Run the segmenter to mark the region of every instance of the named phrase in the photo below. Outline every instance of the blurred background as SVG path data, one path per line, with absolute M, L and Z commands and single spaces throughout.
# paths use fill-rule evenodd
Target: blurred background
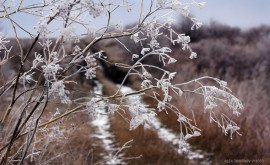
M 201 158 L 189 159 L 184 155 L 180 155 L 171 149 L 172 144 L 159 137 L 155 130 L 140 127 L 134 131 L 129 131 L 129 125 L 117 114 L 111 117 L 110 122 L 111 128 L 110 132 L 113 134 L 114 144 L 120 146 L 129 140 L 134 138 L 133 147 L 123 153 L 128 157 L 133 157 L 142 154 L 142 158 L 133 160 L 126 160 L 131 164 L 221 164 L 228 160 L 264 160 L 265 164 L 270 163 L 270 49 L 270 2 L 266 0 L 257 1 L 251 0 L 239 0 L 235 1 L 219 0 L 204 0 L 208 3 L 204 9 L 191 9 L 193 16 L 200 19 L 204 24 L 199 30 L 191 31 L 192 22 L 184 18 L 175 16 L 176 22 L 174 26 L 177 32 L 190 35 L 192 48 L 199 56 L 191 61 L 183 50 L 176 46 L 170 46 L 174 53 L 172 57 L 178 60 L 178 63 L 163 68 L 179 71 L 173 82 L 182 82 L 206 75 L 216 77 L 226 81 L 233 92 L 243 103 L 244 109 L 238 118 L 228 114 L 240 127 L 242 136 L 233 136 L 232 141 L 229 136 L 225 136 L 217 125 L 209 123 L 209 117 L 202 108 L 203 100 L 199 97 L 191 95 L 186 99 L 173 99 L 172 103 L 180 109 L 182 113 L 192 118 L 191 110 L 197 113 L 195 117 L 197 126 L 202 129 L 202 135 L 197 138 L 193 138 L 188 142 L 194 150 L 198 150 L 205 156 Z M 93 133 L 96 128 L 72 119 L 67 119 L 78 125 L 78 134 L 72 134 L 69 142 L 75 149 L 69 150 L 64 159 L 73 162 L 72 155 L 81 155 L 83 162 L 89 150 L 96 151 L 93 159 L 88 155 L 90 160 L 99 161 L 104 153 L 98 138 L 89 139 L 86 128 L 90 126 Z M 97 80 L 103 84 L 103 94 L 112 94 L 116 87 L 120 83 L 127 71 L 102 62 L 102 68 L 97 74 Z M 119 43 L 114 40 L 107 40 L 99 43 L 92 48 L 92 53 L 103 49 L 110 62 L 125 63 L 132 59 Z M 179 125 L 177 121 L 178 116 L 172 113 L 167 114 L 163 112 L 157 115 L 163 127 L 176 134 L 179 133 Z M 131 15 L 126 15 L 119 11 L 113 18 L 112 23 L 122 22 L 125 27 L 134 23 L 138 16 L 139 6 L 133 5 Z M 39 20 L 33 16 L 16 14 L 12 17 L 26 29 L 32 30 Z M 12 29 L 8 21 L 1 19 L 1 31 L 11 37 L 12 53 L 18 50 Z M 32 41 L 27 33 L 18 29 L 18 35 L 23 42 L 23 47 L 26 52 Z M 6 77 L 16 70 L 17 59 L 13 58 L 11 63 L 2 70 Z M 83 75 L 77 75 L 81 82 L 81 88 L 93 89 L 97 84 L 93 81 L 82 79 Z M 140 82 L 138 78 L 130 77 L 125 85 L 133 89 L 138 89 Z M 130 50 L 137 52 L 141 51 L 127 38 L 119 39 L 128 45 Z M 157 103 L 150 98 L 142 98 L 147 105 L 155 107 Z M 83 46 L 90 42 L 91 38 L 85 38 L 79 43 Z M 151 59 L 143 62 L 163 66 Z M 100 20 L 94 23 L 97 27 L 101 26 Z M 36 52 L 42 53 L 42 49 L 35 48 Z M 73 43 L 68 43 L 66 47 L 73 47 Z M 226 107 L 222 107 L 222 111 L 228 111 Z M 85 116 L 79 116 L 86 121 Z M 57 150 L 64 149 L 58 146 Z M 88 147 L 89 140 L 92 144 Z M 160 73 L 155 73 L 157 77 Z M 83 146 L 80 144 L 88 144 Z

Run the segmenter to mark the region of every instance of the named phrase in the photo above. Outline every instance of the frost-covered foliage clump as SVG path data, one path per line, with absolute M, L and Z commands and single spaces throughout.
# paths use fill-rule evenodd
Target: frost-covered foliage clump
M 231 109 L 234 115 L 239 115 L 243 106 L 240 100 L 233 96 L 225 81 L 210 77 L 203 77 L 187 82 L 176 82 L 172 81 L 178 73 L 174 71 L 169 71 L 154 65 L 143 63 L 144 59 L 156 57 L 162 65 L 166 66 L 178 62 L 171 56 L 173 52 L 168 43 L 188 52 L 190 60 L 197 58 L 197 53 L 193 51 L 189 45 L 191 38 L 183 33 L 177 33 L 172 27 L 175 15 L 182 15 L 192 21 L 191 31 L 202 27 L 202 22 L 190 15 L 190 6 L 196 6 L 202 9 L 206 3 L 194 1 L 168 0 L 131 1 L 127 0 L 105 0 L 101 1 L 95 0 L 45 0 L 38 2 L 32 1 L 30 5 L 24 5 L 24 0 L 19 1 L 0 1 L 0 18 L 8 20 L 13 28 L 18 46 L 22 48 L 17 31 L 18 27 L 33 38 L 32 44 L 28 51 L 17 53 L 11 56 L 19 56 L 20 60 L 17 75 L 6 82 L 1 88 L 0 97 L 4 97 L 9 91 L 13 91 L 10 102 L 1 121 L 2 142 L 1 147 L 2 164 L 16 157 L 22 163 L 29 153 L 33 155 L 34 150 L 35 134 L 40 128 L 61 120 L 65 117 L 71 115 L 75 112 L 81 112 L 86 111 L 93 116 L 117 113 L 121 110 L 130 115 L 130 119 L 127 119 L 130 124 L 130 130 L 134 130 L 140 125 L 152 126 L 150 120 L 157 115 L 156 111 L 171 111 L 177 115 L 181 130 L 180 137 L 182 142 L 179 148 L 183 149 L 187 139 L 196 136 L 200 136 L 200 129 L 194 125 L 194 121 L 181 114 L 181 111 L 169 103 L 173 100 L 172 92 L 181 97 L 186 93 L 203 96 L 205 111 L 209 113 L 210 122 L 216 123 L 226 135 L 235 133 L 239 134 L 239 127 L 222 112 L 218 118 L 214 111 L 220 103 L 226 104 Z M 79 98 L 70 97 L 70 92 L 76 90 L 77 79 L 73 77 L 81 73 L 88 79 L 95 79 L 100 65 L 99 61 L 108 62 L 103 54 L 103 50 L 98 50 L 94 52 L 89 51 L 95 43 L 108 39 L 116 39 L 127 51 L 127 55 L 133 61 L 133 65 L 117 63 L 113 65 L 128 69 L 127 73 L 115 94 L 106 97 L 95 93 L 90 96 Z M 17 25 L 12 15 L 18 14 L 27 13 L 39 18 L 33 31 Z M 112 18 L 117 11 L 125 12 L 138 15 L 135 26 L 128 28 L 123 28 L 121 21 L 114 23 Z M 125 102 L 126 98 L 135 95 L 144 95 L 146 91 L 152 92 L 152 96 L 158 103 L 156 108 L 149 108 L 138 100 L 130 103 Z M 120 91 L 129 76 L 138 76 L 141 80 L 141 90 L 129 93 L 121 93 Z M 58 100 L 59 107 L 64 105 L 69 107 L 65 112 L 59 112 L 46 121 L 43 117 L 44 112 L 52 110 L 47 108 L 48 104 Z M 1 60 L 1 67 L 10 57 L 10 49 L 6 45 L 9 40 L 0 32 L 0 42 Z M 21 147 L 21 155 L 11 155 L 14 142 L 27 134 L 25 143 Z M 140 47 L 138 53 L 131 52 L 129 46 L 118 39 L 123 37 L 129 37 L 134 43 Z M 42 54 L 35 52 L 34 61 L 29 61 L 32 48 L 40 46 L 43 50 Z M 85 47 L 79 46 L 80 38 L 92 36 L 93 38 Z M 64 45 L 66 41 L 71 41 L 75 45 L 72 53 L 68 54 Z M 16 121 L 14 129 L 11 133 L 5 129 L 8 125 L 11 117 Z M 101 103 L 108 106 L 108 114 L 99 114 L 98 108 Z M 161 73 L 162 77 L 156 77 L 149 70 L 154 70 Z M 132 11 L 133 7 L 137 2 L 140 7 L 140 11 Z M 207 85 L 206 81 L 213 81 L 216 85 L 211 86 Z M 98 27 L 94 26 L 102 20 L 104 25 Z M 29 70 L 24 69 L 26 63 L 31 65 Z M 24 87 L 23 91 L 18 89 L 21 82 Z M 67 88 L 67 84 L 75 84 L 73 88 Z M 16 106 L 19 102 L 21 97 L 23 101 L 20 106 Z M 110 102 L 118 99 L 120 104 Z M 195 88 L 188 88 L 190 84 L 194 84 Z M 51 36 L 57 36 L 55 40 L 51 40 Z M 75 66 L 77 71 L 70 72 Z M 159 42 L 165 39 L 169 42 Z M 19 115 L 10 115 L 16 112 Z M 142 44 L 147 40 L 148 44 Z
M 0 68 L 2 64 L 3 66 L 5 62 L 6 63 L 7 62 L 9 58 L 9 54 L 12 48 L 13 47 L 7 48 L 6 44 L 7 45 L 9 42 L 9 41 L 5 35 L 1 32 L 0 33 L 0 53 L 4 53 L 4 56 L 2 57 L 0 57 Z

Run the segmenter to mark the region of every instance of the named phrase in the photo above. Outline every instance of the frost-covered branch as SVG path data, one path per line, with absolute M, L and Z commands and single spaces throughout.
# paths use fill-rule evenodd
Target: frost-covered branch
M 150 126 L 153 118 L 161 111 L 171 111 L 177 115 L 180 128 L 180 137 L 181 143 L 178 149 L 183 149 L 186 144 L 186 140 L 192 137 L 199 136 L 201 131 L 194 121 L 183 115 L 179 109 L 170 102 L 174 99 L 181 98 L 186 93 L 198 94 L 204 98 L 204 110 L 209 113 L 210 122 L 216 123 L 226 135 L 235 133 L 239 134 L 239 127 L 223 113 L 218 118 L 215 112 L 219 102 L 225 104 L 232 110 L 232 114 L 239 115 L 243 106 L 240 100 L 233 95 L 226 82 L 215 78 L 206 76 L 186 82 L 175 82 L 174 78 L 178 75 L 177 71 L 169 71 L 165 67 L 178 62 L 173 56 L 173 46 L 186 51 L 190 60 L 198 57 L 189 45 L 191 38 L 183 33 L 175 31 L 173 27 L 174 15 L 182 15 L 192 22 L 191 30 L 195 30 L 203 26 L 200 21 L 190 15 L 190 6 L 196 6 L 200 8 L 205 6 L 204 2 L 191 1 L 185 3 L 179 0 L 152 0 L 148 2 L 143 0 L 137 2 L 140 7 L 140 11 L 135 11 L 138 17 L 133 26 L 125 29 L 121 23 L 116 24 L 112 21 L 115 12 L 120 11 L 128 13 L 132 12 L 133 1 L 125 0 L 58 0 L 44 0 L 40 2 L 34 2 L 24 7 L 24 0 L 18 1 L 0 1 L 0 19 L 8 19 L 13 27 L 20 53 L 11 54 L 12 46 L 8 46 L 9 42 L 8 37 L 0 32 L 0 73 L 3 65 L 7 65 L 11 57 L 20 56 L 16 76 L 8 80 L 0 86 L 0 98 L 4 97 L 9 94 L 10 100 L 1 121 L 0 133 L 3 139 L 1 143 L 1 165 L 16 157 L 10 152 L 15 148 L 14 142 L 27 136 L 21 148 L 20 164 L 26 158 L 39 156 L 37 151 L 31 150 L 31 146 L 35 141 L 36 134 L 41 128 L 45 128 L 75 113 L 82 113 L 86 111 L 94 117 L 100 115 L 97 110 L 101 103 L 108 108 L 108 115 L 122 110 L 131 117 L 126 120 L 130 125 L 130 130 L 134 130 L 140 125 Z M 97 80 L 102 67 L 101 61 L 126 70 L 126 74 L 114 94 L 107 96 L 91 91 L 84 97 L 75 98 L 70 95 L 81 83 L 76 76 L 81 75 L 80 79 Z M 106 56 L 111 54 L 99 48 L 93 49 L 100 41 L 114 39 L 127 51 L 131 61 L 120 63 L 114 63 Z M 33 30 L 26 29 L 11 16 L 25 13 L 40 18 Z M 131 76 L 137 76 L 141 88 L 132 93 L 121 93 L 121 89 Z M 16 28 L 20 28 L 31 37 L 36 36 L 27 52 L 23 52 L 20 37 L 17 33 Z M 150 108 L 137 99 L 132 102 L 127 102 L 128 97 L 145 95 L 153 98 L 157 103 L 155 108 Z M 68 108 L 65 112 L 58 112 L 49 118 L 43 114 L 54 112 L 47 105 L 54 104 Z M 128 43 L 121 41 L 128 38 L 138 47 L 137 52 L 132 52 Z M 157 59 L 161 65 L 147 64 L 143 61 L 147 59 Z M 95 28 L 96 22 L 106 19 L 101 26 Z M 72 51 L 68 50 L 66 43 L 73 43 Z M 116 154 L 129 147 L 129 141 Z M 87 44 L 80 44 L 81 40 L 89 39 Z M 32 52 L 37 47 L 41 48 L 42 52 Z M 15 119 L 14 123 L 7 119 Z M 209 85 L 211 81 L 215 85 Z M 178 98 L 173 98 L 174 94 Z

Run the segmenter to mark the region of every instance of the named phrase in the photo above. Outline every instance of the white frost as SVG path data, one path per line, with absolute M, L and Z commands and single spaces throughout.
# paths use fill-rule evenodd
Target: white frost
M 150 123 L 153 129 L 154 128 L 157 132 L 158 136 L 165 141 L 170 143 L 173 144 L 173 145 L 180 155 L 181 154 L 185 154 L 189 160 L 199 159 L 203 159 L 204 157 L 204 156 L 201 152 L 203 151 L 197 150 L 193 150 L 189 144 L 187 143 L 186 142 L 185 149 L 187 152 L 183 152 L 183 150 L 179 150 L 179 147 L 178 147 L 182 142 L 177 134 L 173 133 L 172 131 L 168 129 L 163 127 L 162 124 L 157 117 L 153 117 L 151 120 L 151 123 Z M 137 95 L 133 95 L 135 96 L 128 96 L 129 100 L 131 103 L 140 100 L 142 105 L 143 104 L 145 104 L 141 101 L 141 97 Z M 133 92 L 135 91 L 131 89 L 132 88 L 126 86 L 122 86 L 121 91 L 124 95 L 125 94 Z
M 106 111 L 106 106 L 104 103 L 100 103 L 96 110 L 97 114 L 95 118 L 92 122 L 92 123 L 97 129 L 98 133 L 93 136 L 96 137 L 102 140 L 104 149 L 107 151 L 108 155 L 105 156 L 106 164 L 113 165 L 115 165 L 126 164 L 121 157 L 124 155 L 120 154 L 116 154 L 118 150 L 118 148 L 116 148 L 114 144 L 115 142 L 113 133 L 111 131 L 110 119 L 109 116 Z M 103 86 L 97 81 L 96 80 L 97 87 L 94 88 L 94 92 L 97 94 L 102 94 L 102 90 Z

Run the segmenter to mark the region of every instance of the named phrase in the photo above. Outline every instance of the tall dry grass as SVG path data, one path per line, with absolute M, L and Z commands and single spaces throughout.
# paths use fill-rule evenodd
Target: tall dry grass
M 188 94 L 179 100 L 174 98 L 172 102 L 182 113 L 193 119 L 191 109 L 195 114 L 196 123 L 203 131 L 201 136 L 190 141 L 190 143 L 209 152 L 214 153 L 216 162 L 223 163 L 225 159 L 264 159 L 265 162 L 269 162 L 270 153 L 269 142 L 270 129 L 269 125 L 270 119 L 270 82 L 270 27 L 263 26 L 244 31 L 215 23 L 202 28 L 194 37 L 196 42 L 190 45 L 198 54 L 198 58 L 194 60 L 190 60 L 186 54 L 177 47 L 171 47 L 174 53 L 173 56 L 179 62 L 164 68 L 179 72 L 173 82 L 184 82 L 198 77 L 207 75 L 219 78 L 227 81 L 234 94 L 241 100 L 245 108 L 242 112 L 241 116 L 237 118 L 231 115 L 226 107 L 222 105 L 214 111 L 223 112 L 233 119 L 240 126 L 241 130 L 242 136 L 234 136 L 232 140 L 227 136 L 225 136 L 217 125 L 209 123 L 209 114 L 203 112 L 203 98 L 193 95 Z M 173 129 L 177 132 L 179 131 L 179 125 L 177 121 L 177 116 L 173 113 L 166 114 L 162 113 L 158 116 L 166 126 Z M 122 62 L 129 57 L 124 52 L 118 53 L 116 59 L 114 54 L 109 53 L 115 49 L 121 49 L 121 46 L 114 45 L 110 51 L 105 51 L 113 62 Z M 138 89 L 140 85 L 140 79 L 132 77 L 128 81 L 130 86 Z M 149 98 L 145 98 L 146 103 L 156 108 L 156 102 Z M 158 59 L 147 59 L 144 63 L 156 64 Z M 185 30 L 186 25 L 179 26 L 179 31 Z M 160 76 L 160 73 L 153 70 L 154 76 Z M 137 47 L 132 47 L 135 51 Z
M 229 136 L 225 136 L 220 128 L 215 124 L 209 122 L 209 114 L 204 112 L 203 105 L 203 98 L 189 94 L 186 94 L 183 99 L 179 100 L 174 99 L 172 102 L 180 111 L 191 119 L 193 119 L 193 112 L 195 115 L 195 123 L 202 131 L 202 136 L 194 138 L 189 141 L 192 145 L 214 154 L 214 161 L 221 163 L 226 159 L 264 159 L 265 162 L 269 162 L 270 152 L 270 143 L 268 139 L 270 138 L 270 127 L 269 98 L 267 93 L 260 83 L 264 83 L 266 79 L 260 78 L 256 80 L 248 80 L 240 82 L 230 79 L 232 80 L 227 80 L 232 83 L 231 88 L 236 95 L 241 100 L 245 107 L 242 113 L 239 117 L 235 117 L 232 115 L 227 107 L 221 105 L 218 109 L 215 109 L 216 114 L 223 112 L 237 123 L 241 129 L 240 131 L 243 136 L 234 136 L 231 140 Z M 159 117 L 164 124 L 169 128 L 173 129 L 175 132 L 179 132 L 179 123 L 177 122 L 178 116 L 177 116 L 169 111 L 168 115 L 164 112 L 160 113 Z M 154 106 L 155 102 L 149 98 L 144 100 Z
M 178 46 L 171 46 L 174 52 L 173 56 L 179 63 L 164 68 L 170 70 L 174 70 L 178 71 L 178 75 L 173 82 L 183 82 L 201 76 L 208 75 L 219 78 L 227 81 L 234 94 L 242 101 L 245 108 L 239 118 L 231 117 L 237 122 L 241 129 L 242 136 L 234 136 L 232 141 L 229 137 L 222 134 L 221 129 L 214 124 L 210 124 L 208 114 L 204 113 L 203 106 L 203 101 L 201 97 L 188 94 L 179 100 L 173 99 L 172 103 L 180 109 L 181 113 L 186 114 L 188 117 L 193 118 L 191 110 L 196 113 L 195 118 L 196 123 L 203 131 L 201 136 L 197 138 L 191 139 L 190 144 L 215 154 L 215 161 L 221 163 L 226 159 L 263 159 L 269 163 L 270 151 L 269 145 L 270 126 L 270 98 L 270 27 L 263 26 L 244 31 L 215 23 L 205 26 L 194 34 L 190 32 L 190 28 L 189 24 L 184 22 L 179 26 L 178 31 L 187 34 L 191 34 L 191 39 L 195 41 L 191 46 L 198 54 L 198 58 L 194 60 L 190 60 L 186 54 Z M 112 128 L 118 142 L 122 144 L 134 138 L 133 148 L 124 153 L 129 156 L 136 156 L 143 154 L 143 158 L 135 161 L 131 160 L 131 164 L 147 163 L 150 164 L 158 163 L 163 164 L 187 162 L 172 151 L 168 144 L 157 137 L 156 133 L 151 130 L 145 130 L 141 127 L 131 133 L 128 129 L 128 123 L 116 114 L 112 119 Z M 54 150 L 61 152 L 68 151 L 68 156 L 57 159 L 58 163 L 66 159 L 72 161 L 74 156 L 83 163 L 87 157 L 87 163 L 91 159 L 88 154 L 89 150 L 96 148 L 88 143 L 96 143 L 96 139 L 89 139 L 88 134 L 88 128 L 92 133 L 91 128 L 85 127 L 85 124 L 78 124 L 78 131 L 73 134 L 70 138 L 70 142 L 65 145 L 58 147 L 52 143 L 47 152 L 50 153 Z M 121 45 L 114 41 L 108 40 L 104 42 L 96 45 L 91 51 L 103 49 L 111 62 L 128 62 L 132 65 L 131 57 L 128 53 Z M 111 81 L 117 82 L 121 81 L 126 71 L 123 69 L 114 68 L 110 65 L 104 63 L 101 69 L 105 74 L 99 79 L 105 86 L 105 91 L 112 93 L 115 86 Z M 176 116 L 172 113 L 166 114 L 162 112 L 158 115 L 163 123 L 163 124 L 177 132 L 179 131 L 179 127 Z M 6 82 L 16 69 L 17 59 L 13 58 L 11 62 L 2 69 Z M 131 51 L 139 54 L 139 48 L 126 38 L 120 40 L 130 46 Z M 129 85 L 137 89 L 141 82 L 136 78 L 132 77 L 128 79 Z M 77 75 L 84 87 L 92 86 L 92 82 L 83 80 L 83 75 Z M 157 58 L 142 61 L 145 63 L 155 64 L 161 66 Z M 145 97 L 145 100 L 150 106 L 155 107 L 157 102 Z M 218 111 L 223 111 L 230 116 L 226 107 L 221 107 Z M 30 42 L 25 41 L 23 46 L 26 50 Z M 43 52 L 38 47 L 32 52 Z M 99 158 L 98 154 L 93 156 L 94 161 Z M 1 100 L 1 107 L 6 106 L 5 102 Z M 154 75 L 159 76 L 160 73 L 153 71 Z M 85 44 L 90 41 L 85 40 L 80 44 Z M 78 116 L 77 120 L 83 118 L 86 116 Z M 14 47 L 14 54 L 18 48 Z M 68 147 L 74 148 L 71 151 Z M 44 157 L 47 159 L 50 154 Z M 66 46 L 72 47 L 72 44 Z
M 26 158 L 24 164 L 63 164 L 67 165 L 80 164 L 95 164 L 105 162 L 103 155 L 107 154 L 105 150 L 102 146 L 101 140 L 93 136 L 96 134 L 96 128 L 93 127 L 91 123 L 92 119 L 86 112 L 80 112 L 74 114 L 55 123 L 47 126 L 38 130 L 31 145 Z M 76 105 L 71 105 L 71 107 L 63 106 L 58 105 L 59 100 L 54 100 L 53 102 L 49 102 L 46 110 L 40 122 L 42 123 L 49 120 L 57 115 L 57 113 L 64 113 L 70 108 L 74 107 Z M 14 106 L 14 111 L 10 119 L 9 117 L 8 126 L 1 133 L 1 139 L 0 143 L 1 147 L 6 143 L 9 138 L 10 133 L 11 134 L 15 127 L 16 121 L 12 119 L 20 114 L 20 110 L 19 105 L 24 101 L 20 99 Z M 15 141 L 14 147 L 12 148 L 11 153 L 13 157 L 11 164 L 16 164 L 16 156 L 20 157 L 24 152 L 21 147 L 25 145 L 26 137 L 31 135 L 29 134 Z M 89 91 L 82 93 L 81 90 L 71 91 L 71 97 L 78 98 L 87 96 L 91 93 L 90 90 L 92 86 L 88 84 Z M 8 98 L 10 97 L 8 92 L 5 98 L 1 98 L 0 110 L 5 110 L 9 103 Z M 40 112 L 40 110 L 33 115 L 38 116 Z M 27 126 L 22 132 L 28 131 Z M 1 111 L 0 115 L 3 115 L 3 111 Z M 81 84 L 82 88 L 83 84 Z

